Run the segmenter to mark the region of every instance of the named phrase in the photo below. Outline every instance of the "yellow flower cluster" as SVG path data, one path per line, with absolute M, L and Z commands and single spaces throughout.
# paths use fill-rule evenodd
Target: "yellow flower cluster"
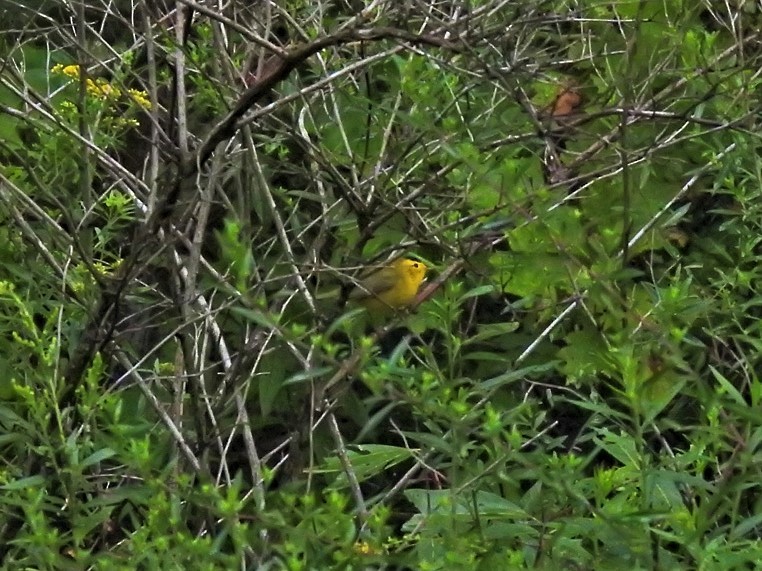
M 141 90 L 132 89 L 128 89 L 127 91 L 132 100 L 141 107 L 145 109 L 151 109 L 151 103 L 146 92 Z
M 113 101 L 119 99 L 123 93 L 121 89 L 102 78 L 86 78 L 86 91 L 92 96 L 102 100 L 108 99 Z M 80 66 L 74 64 L 66 65 L 58 64 L 51 68 L 51 73 L 60 74 L 73 79 L 78 79 L 80 75 Z M 128 89 L 125 94 L 139 106 L 145 109 L 151 109 L 151 104 L 146 92 L 141 90 L 132 89 Z
M 77 78 L 79 75 L 79 65 L 70 65 L 64 66 L 61 64 L 56 64 L 51 70 L 52 73 L 60 74 L 65 75 L 72 78 Z

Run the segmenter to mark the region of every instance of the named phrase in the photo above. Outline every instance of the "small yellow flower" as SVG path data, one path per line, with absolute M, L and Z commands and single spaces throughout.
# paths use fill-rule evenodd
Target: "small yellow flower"
M 75 78 L 79 77 L 80 73 L 80 65 L 69 65 L 62 68 L 62 73 L 68 77 Z
M 139 127 L 140 125 L 139 121 L 136 119 L 121 119 L 120 124 L 124 127 Z
M 367 542 L 363 541 L 357 541 L 353 547 L 354 552 L 361 555 L 377 555 L 381 553 L 381 551 L 371 545 Z
M 94 81 L 94 80 L 88 78 L 86 82 L 86 89 L 89 94 L 100 99 L 118 99 L 121 95 L 121 90 L 108 82 L 104 79 L 100 78 Z
M 151 109 L 151 103 L 146 92 L 141 90 L 129 89 L 128 93 L 135 103 L 141 107 L 145 109 Z
M 80 73 L 80 65 L 72 64 L 64 66 L 63 64 L 57 64 L 51 68 L 51 72 L 57 74 L 61 74 L 71 78 L 78 78 Z

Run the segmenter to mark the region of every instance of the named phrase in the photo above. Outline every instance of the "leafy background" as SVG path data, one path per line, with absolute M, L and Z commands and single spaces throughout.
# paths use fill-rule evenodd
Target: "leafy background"
M 5 568 L 136 569 L 524 569 L 748 569 L 762 557 L 760 502 L 759 278 L 762 170 L 759 156 L 760 4 L 683 1 L 279 2 L 208 4 L 123 1 L 107 3 L 0 1 L 0 259 L 0 448 L 0 554 Z M 402 254 L 417 256 L 433 269 L 412 310 L 379 324 L 344 302 L 362 267 Z

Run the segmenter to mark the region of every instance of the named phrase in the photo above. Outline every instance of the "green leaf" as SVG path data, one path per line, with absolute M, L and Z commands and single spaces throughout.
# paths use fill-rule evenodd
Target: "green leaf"
M 318 367 L 297 373 L 289 377 L 283 384 L 286 385 L 290 385 L 299 384 L 316 379 L 322 378 L 335 371 L 335 367 L 326 366 L 322 367 Z
M 502 374 L 483 381 L 479 382 L 479 386 L 484 390 L 492 390 L 498 387 L 510 384 L 530 378 L 536 378 L 541 373 L 546 373 L 554 369 L 558 365 L 554 362 L 548 362 L 519 369 L 512 371 L 508 371 Z
M 628 466 L 638 468 L 640 467 L 640 455 L 636 447 L 634 439 L 628 435 L 617 434 L 606 428 L 598 428 L 594 431 L 599 435 L 595 437 L 595 442 L 604 450 L 620 462 L 622 466 Z
M 86 458 L 81 462 L 81 467 L 86 467 L 103 461 L 116 455 L 116 451 L 115 451 L 110 448 L 104 448 L 97 451 Z
M 464 347 L 471 344 L 483 342 L 497 337 L 511 333 L 517 330 L 519 326 L 519 324 L 515 322 L 500 322 L 496 323 L 490 323 L 479 325 L 477 329 L 477 332 L 468 338 L 463 343 Z
M 422 432 L 403 432 L 404 435 L 413 440 L 429 448 L 454 456 L 456 451 L 452 444 L 441 437 L 434 434 Z
M 736 403 L 745 407 L 748 405 L 745 399 L 741 394 L 732 384 L 728 379 L 717 370 L 715 366 L 710 365 L 709 368 L 715 378 L 719 383 L 725 393 L 729 395 Z
M 29 488 L 35 488 L 44 486 L 45 482 L 45 477 L 38 475 L 17 479 L 7 484 L 0 486 L 0 489 L 11 491 Z
M 353 472 L 358 481 L 362 482 L 372 477 L 377 477 L 390 468 L 414 457 L 419 451 L 394 446 L 375 444 L 356 445 L 347 450 L 347 456 Z M 316 469 L 315 473 L 336 473 L 341 475 L 331 486 L 332 488 L 346 486 L 346 477 L 339 458 L 333 455 Z

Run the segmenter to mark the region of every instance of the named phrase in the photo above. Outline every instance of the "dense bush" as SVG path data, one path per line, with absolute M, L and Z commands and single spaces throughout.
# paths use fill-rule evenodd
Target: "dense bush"
M 5 568 L 118 569 L 747 569 L 762 557 L 760 367 L 762 172 L 759 139 L 761 49 L 758 4 L 680 1 L 338 2 L 176 3 L 124 1 L 106 3 L 0 1 L 0 260 L 0 452 L 0 552 Z M 364 267 L 404 253 L 433 267 L 413 307 L 382 321 L 345 302 Z

